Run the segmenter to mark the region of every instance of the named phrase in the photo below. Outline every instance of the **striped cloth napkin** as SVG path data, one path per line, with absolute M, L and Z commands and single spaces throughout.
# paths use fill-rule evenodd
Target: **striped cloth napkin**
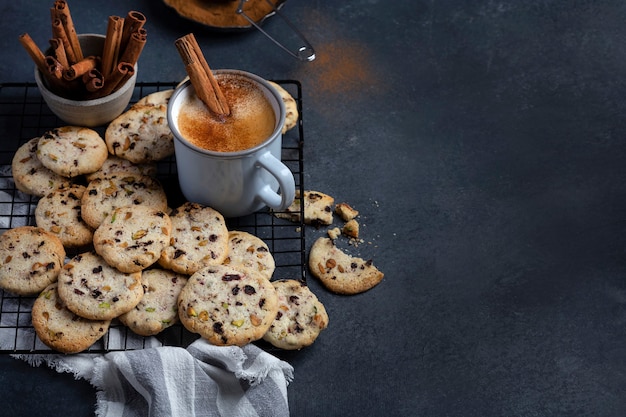
M 44 363 L 60 372 L 68 372 L 87 380 L 97 389 L 96 417 L 137 417 L 142 416 L 159 417 L 163 416 L 174 417 L 214 416 L 235 417 L 289 417 L 287 386 L 293 377 L 293 368 L 288 364 L 254 345 L 222 347 L 214 346 L 200 338 L 186 348 L 165 346 L 151 347 L 135 350 L 110 352 L 102 355 L 87 353 L 71 355 L 49 354 L 27 355 L 13 355 L 37 367 Z

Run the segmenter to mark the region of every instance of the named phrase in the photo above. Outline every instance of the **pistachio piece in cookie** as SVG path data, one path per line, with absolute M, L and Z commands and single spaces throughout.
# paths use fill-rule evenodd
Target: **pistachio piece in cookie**
M 350 295 L 364 292 L 374 287 L 382 281 L 384 274 L 375 267 L 371 261 L 366 261 L 360 258 L 349 255 L 336 246 L 333 240 L 329 238 L 319 237 L 313 245 L 310 251 L 309 258 L 309 268 L 312 274 L 318 278 L 326 288 L 336 293 Z

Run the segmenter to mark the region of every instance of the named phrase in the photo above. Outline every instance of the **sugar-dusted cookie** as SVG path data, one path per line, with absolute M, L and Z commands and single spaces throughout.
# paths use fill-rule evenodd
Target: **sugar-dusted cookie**
M 178 322 L 178 296 L 187 282 L 187 276 L 167 270 L 155 268 L 142 271 L 142 284 L 144 288 L 144 295 L 139 303 L 133 309 L 119 317 L 120 321 L 135 333 L 144 336 L 150 336 L 155 335 Z
M 282 130 L 283 135 L 289 130 L 296 126 L 298 120 L 299 114 L 296 101 L 290 93 L 278 84 L 272 81 L 268 81 L 278 92 L 285 106 L 286 114 L 285 123 Z
M 35 213 L 36 225 L 57 236 L 61 241 L 65 248 L 74 248 L 86 246 L 92 243 L 93 235 L 93 229 L 84 222 L 81 217 L 81 199 L 86 187 L 78 184 L 74 184 L 67 187 L 49 192 L 38 201 Z
M 275 212 L 275 215 L 280 218 L 284 218 L 296 222 L 300 222 L 301 216 L 301 203 L 304 202 L 304 223 L 309 224 L 314 226 L 327 225 L 331 224 L 333 220 L 333 211 L 332 206 L 334 202 L 334 198 L 329 195 L 316 191 L 304 191 L 304 197 L 300 196 L 299 190 L 296 190 L 296 195 L 294 200 L 290 206 L 285 210 L 281 212 Z
M 261 338 L 269 328 L 276 316 L 278 309 L 278 299 L 276 291 L 270 281 L 254 271 L 222 265 L 205 267 L 193 274 L 179 296 L 178 311 L 181 322 L 189 331 L 199 334 L 214 345 L 236 345 L 241 346 Z
M 264 340 L 279 348 L 289 350 L 295 350 L 311 345 L 317 338 L 322 330 L 328 326 L 329 318 L 324 306 L 304 282 L 293 279 L 285 279 L 272 282 L 279 298 L 279 307 L 277 315 L 270 327 L 263 337 Z
M 97 178 L 106 177 L 114 173 L 118 173 L 122 172 L 141 175 L 156 176 L 157 172 L 157 168 L 156 163 L 135 164 L 125 159 L 110 154 L 99 170 L 93 173 L 85 175 L 86 180 L 89 182 Z
M 143 288 L 141 284 L 141 272 L 126 274 L 107 264 L 105 260 L 94 252 L 85 252 L 75 256 L 64 265 L 58 277 L 58 294 L 69 310 L 82 317 L 94 320 L 110 320 L 133 309 L 139 302 L 143 294 Z
M 331 238 L 320 237 L 313 245 L 310 251 L 309 258 L 309 267 L 313 275 L 320 279 L 324 286 L 334 292 L 341 294 L 357 294 L 368 290 L 379 284 L 385 275 L 373 265 L 371 261 L 366 261 L 360 258 L 351 256 L 344 252 L 336 246 Z
M 107 128 L 105 134 L 105 140 L 110 153 L 138 164 L 158 161 L 172 155 L 174 151 L 173 135 L 167 121 L 167 105 L 163 104 L 157 105 L 135 105 L 112 121 Z
M 187 202 L 171 212 L 172 230 L 169 246 L 162 251 L 159 264 L 165 268 L 180 273 L 190 275 L 202 268 L 211 265 L 217 265 L 222 263 L 228 254 L 228 231 L 223 216 L 212 208 L 195 203 Z
M 11 166 L 14 182 L 17 189 L 27 194 L 41 197 L 52 190 L 69 186 L 72 182 L 72 180 L 56 173 L 43 166 L 37 155 L 38 144 L 40 138 L 36 137 L 31 139 L 19 147 L 13 157 Z
M 57 287 L 59 283 L 52 283 L 42 291 L 32 306 L 32 323 L 35 331 L 40 340 L 50 348 L 62 353 L 79 353 L 89 348 L 109 330 L 110 320 L 91 320 L 80 317 L 69 310 L 58 296 Z
M 247 232 L 241 231 L 229 231 L 229 241 L 228 255 L 223 263 L 226 265 L 231 265 L 235 266 L 239 264 L 247 268 L 257 271 L 270 280 L 275 269 L 275 261 L 266 243 L 258 237 Z
M 167 105 L 175 89 L 168 89 L 151 93 L 143 97 L 132 106 L 136 106 L 153 105 L 157 106 L 162 105 L 168 106 Z
M 36 295 L 50 284 L 56 281 L 64 261 L 66 253 L 62 243 L 57 236 L 38 227 L 32 226 L 21 226 L 5 231 L 0 237 L 0 288 L 15 294 L 24 295 Z
M 85 127 L 73 126 L 64 126 L 47 131 L 39 140 L 38 145 L 37 156 L 43 165 L 57 174 L 67 177 L 73 177 L 97 171 L 108 157 L 108 151 L 105 143 L 97 131 Z
M 93 240 L 94 249 L 108 264 L 123 272 L 128 273 L 142 271 L 156 262 L 160 257 L 162 250 L 168 245 L 171 231 L 171 222 L 169 216 L 162 210 L 145 205 L 131 205 L 116 208 L 108 214 L 94 233 Z
M 95 229 L 99 226 L 103 219 L 116 208 L 131 205 L 145 205 L 158 210 L 167 211 L 167 198 L 161 183 L 156 179 L 150 176 L 127 173 L 116 173 L 104 178 L 97 178 L 89 183 L 81 200 L 81 216 L 88 225 Z

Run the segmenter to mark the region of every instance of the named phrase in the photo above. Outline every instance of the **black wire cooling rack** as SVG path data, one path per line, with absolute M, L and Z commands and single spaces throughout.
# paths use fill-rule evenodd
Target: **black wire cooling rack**
M 20 192 L 15 187 L 11 173 L 12 158 L 19 146 L 51 129 L 65 124 L 50 111 L 39 92 L 35 83 L 6 83 L 0 85 L 0 181 L 0 234 L 11 228 L 24 225 L 35 225 L 34 214 L 38 199 Z M 272 279 L 298 279 L 306 281 L 305 255 L 305 229 L 302 223 L 296 223 L 276 217 L 270 210 L 262 210 L 251 215 L 227 220 L 228 230 L 240 230 L 252 233 L 265 241 L 274 257 L 277 266 Z M 31 308 L 35 297 L 17 296 L 0 290 L 0 353 L 51 353 L 52 351 L 37 338 L 31 323 Z M 147 338 L 138 336 L 114 319 L 108 333 L 86 352 L 99 353 L 111 351 L 139 349 L 155 346 L 186 346 L 198 337 L 188 331 L 180 324 L 174 325 L 155 337 Z M 283 135 L 282 160 L 290 169 L 294 175 L 297 190 L 303 195 L 303 152 L 302 97 L 301 84 L 294 80 L 274 80 L 291 94 L 297 103 L 300 116 L 297 126 Z M 165 189 L 170 207 L 175 207 L 185 201 L 179 190 L 175 159 L 171 157 L 158 163 L 158 178 Z M 177 82 L 149 82 L 136 84 L 131 104 L 150 93 L 175 88 Z M 103 137 L 105 127 L 95 128 Z

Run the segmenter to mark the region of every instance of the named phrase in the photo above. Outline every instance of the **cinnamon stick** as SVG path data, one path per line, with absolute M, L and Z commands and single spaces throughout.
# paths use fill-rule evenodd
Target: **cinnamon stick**
M 88 92 L 93 93 L 99 91 L 104 85 L 104 78 L 100 71 L 96 67 L 86 73 L 82 77 L 82 81 L 85 87 Z
M 36 66 L 42 74 L 46 73 L 48 68 L 45 62 L 45 57 L 43 53 L 32 39 L 29 34 L 24 33 L 19 36 L 19 41 L 34 62 Z
M 131 34 L 124 51 L 119 59 L 119 62 L 124 62 L 129 63 L 134 66 L 138 59 L 146 43 L 147 39 L 145 32 L 135 32 Z
M 54 9 L 58 18 L 61 20 L 66 36 L 69 41 L 74 57 L 75 55 L 76 62 L 83 59 L 83 55 L 78 38 L 74 25 L 68 4 L 65 0 L 56 0 L 54 3 Z
M 107 77 L 113 70 L 113 69 L 117 64 L 120 52 L 121 39 L 122 37 L 124 23 L 124 19 L 118 16 L 109 16 L 107 30 L 102 56 L 102 74 Z
M 198 96 L 210 110 L 217 116 L 224 117 L 230 115 L 230 108 L 217 82 L 214 78 L 213 74 L 200 49 L 194 35 L 190 33 L 176 40 L 175 44 L 182 59 L 192 84 Z
M 129 11 L 124 21 L 123 31 L 122 36 L 120 42 L 122 51 L 126 49 L 129 41 L 132 34 L 142 29 L 146 21 L 146 17 L 140 12 L 136 11 Z
M 134 65 L 124 62 L 120 62 L 114 69 L 114 71 L 104 81 L 104 86 L 94 95 L 88 98 L 95 98 L 102 97 L 108 95 L 112 93 L 121 87 L 128 79 L 134 75 Z
M 57 38 L 54 38 L 49 41 L 50 44 L 55 57 L 63 67 L 65 69 L 69 68 L 69 62 L 66 55 L 65 49 L 61 40 Z
M 70 81 L 75 80 L 98 66 L 100 58 L 95 56 L 89 56 L 79 61 L 72 65 L 66 70 L 63 73 L 63 79 Z
M 73 64 L 79 60 L 72 47 L 66 33 L 61 20 L 59 18 L 53 17 L 52 22 L 52 30 L 53 38 L 59 39 L 62 43 L 65 51 L 67 59 L 69 64 Z

